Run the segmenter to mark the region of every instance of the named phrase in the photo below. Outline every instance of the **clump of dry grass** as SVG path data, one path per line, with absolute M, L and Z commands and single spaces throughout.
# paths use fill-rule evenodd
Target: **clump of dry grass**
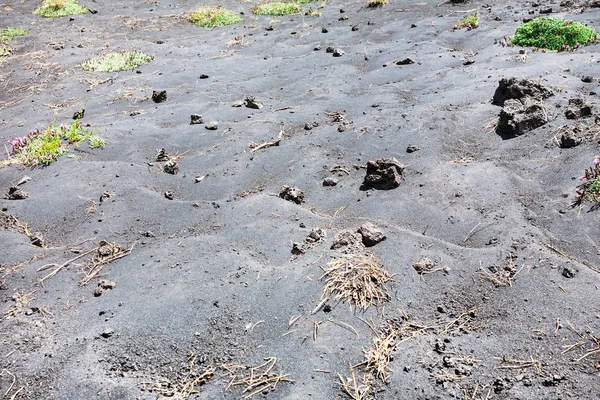
M 193 356 L 190 361 L 189 371 L 183 379 L 179 382 L 174 383 L 165 378 L 160 378 L 155 382 L 150 383 L 149 385 L 155 393 L 160 396 L 172 398 L 176 400 L 186 400 L 191 396 L 200 392 L 195 388 L 198 386 L 204 385 L 214 377 L 214 369 L 211 365 L 198 372 L 195 367 L 197 356 Z
M 13 294 L 12 299 L 15 303 L 5 314 L 4 317 L 5 319 L 9 318 L 13 318 L 17 315 L 23 313 L 26 309 L 30 308 L 30 304 L 33 299 L 36 292 L 35 289 L 31 291 L 22 293 L 17 292 Z
M 508 263 L 503 267 L 491 266 L 486 269 L 481 269 L 478 272 L 481 278 L 489 281 L 493 283 L 496 287 L 511 286 L 517 275 L 522 269 L 517 270 L 513 262 L 513 258 L 510 256 Z
M 328 263 L 321 278 L 326 280 L 323 297 L 328 296 L 330 294 L 334 295 L 336 299 L 342 299 L 362 310 L 366 310 L 370 305 L 378 306 L 389 300 L 390 296 L 385 283 L 394 282 L 393 277 L 383 266 L 380 260 L 370 253 L 368 256 L 358 255 L 351 255 L 334 259 Z
M 18 219 L 14 216 L 8 213 L 4 212 L 0 212 L 0 226 L 9 229 L 16 229 L 19 233 L 24 234 L 29 238 L 32 245 L 43 248 L 46 248 L 46 244 L 42 234 L 38 233 L 32 233 L 29 229 L 27 224 L 23 223 Z
M 122 249 L 118 243 L 111 243 L 103 240 L 99 242 L 99 246 L 95 249 L 96 251 L 92 258 L 84 265 L 83 271 L 85 276 L 79 281 L 80 285 L 87 285 L 93 278 L 97 277 L 104 267 L 104 265 L 130 254 L 135 244 L 135 243 L 123 248 Z
M 347 394 L 351 399 L 356 400 L 361 400 L 366 399 L 372 385 L 372 377 L 368 374 L 362 374 L 362 380 L 357 379 L 355 372 L 355 368 L 351 366 L 349 368 L 351 373 L 351 377 L 342 377 L 342 375 L 338 374 L 342 388 L 343 392 Z
M 244 387 L 244 398 L 249 398 L 266 390 L 274 390 L 279 382 L 294 382 L 289 379 L 289 374 L 283 374 L 273 371 L 275 365 L 278 360 L 274 357 L 265 358 L 265 363 L 253 367 L 230 364 L 226 364 L 220 367 L 225 371 L 225 376 L 229 376 L 230 380 L 226 389 L 236 386 L 240 386 Z

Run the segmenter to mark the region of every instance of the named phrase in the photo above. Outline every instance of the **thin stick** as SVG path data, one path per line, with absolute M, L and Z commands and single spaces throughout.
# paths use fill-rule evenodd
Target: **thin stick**
M 86 255 L 98 250 L 98 248 L 94 248 L 94 249 L 88 251 L 60 265 L 56 264 L 48 264 L 41 267 L 37 270 L 40 271 L 49 268 L 53 266 L 57 267 L 51 272 L 41 279 L 40 283 L 43 285 L 44 281 L 50 278 L 55 275 L 61 270 L 67 266 L 72 262 L 76 260 L 85 256 Z
M 359 332 L 358 334 L 357 330 L 350 325 L 344 322 L 331 319 L 330 317 L 328 320 L 328 321 L 340 326 L 347 328 L 356 334 L 357 338 L 360 339 Z

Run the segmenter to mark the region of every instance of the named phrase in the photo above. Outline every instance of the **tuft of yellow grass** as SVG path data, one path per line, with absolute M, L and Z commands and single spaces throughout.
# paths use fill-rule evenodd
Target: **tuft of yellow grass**
M 380 260 L 372 254 L 366 256 L 354 254 L 344 257 L 336 258 L 329 262 L 323 269 L 325 273 L 320 278 L 327 280 L 324 289 L 323 298 L 330 294 L 335 296 L 335 299 L 342 299 L 362 310 L 366 310 L 369 306 L 378 306 L 390 300 L 390 296 L 386 284 L 390 282 L 394 282 L 393 277 L 383 266 Z

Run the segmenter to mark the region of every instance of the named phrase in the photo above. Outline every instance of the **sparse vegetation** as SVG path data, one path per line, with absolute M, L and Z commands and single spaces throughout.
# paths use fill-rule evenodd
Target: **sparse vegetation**
M 302 7 L 296 3 L 275 1 L 261 4 L 250 9 L 254 14 L 261 15 L 281 16 L 286 15 L 293 14 L 301 11 Z
M 106 145 L 105 139 L 97 135 L 93 135 L 91 136 L 90 136 L 88 141 L 90 149 L 91 148 L 102 148 Z
M 593 166 L 586 169 L 584 175 L 579 178 L 580 182 L 582 182 L 578 187 L 576 191 L 576 200 L 574 205 L 579 205 L 585 201 L 595 203 L 594 207 L 598 207 L 600 204 L 600 156 L 596 156 L 593 163 Z
M 382 7 L 388 4 L 389 4 L 389 0 L 369 0 L 367 4 L 367 7 L 370 8 Z
M 88 60 L 77 66 L 86 71 L 103 72 L 115 72 L 132 70 L 152 60 L 152 57 L 139 52 L 123 52 L 111 53 Z
M 78 119 L 69 125 L 61 125 L 56 127 L 54 122 L 47 128 L 40 130 L 36 129 L 32 131 L 25 137 L 18 137 L 9 142 L 12 147 L 11 156 L 18 162 L 22 163 L 27 166 L 48 165 L 67 152 L 68 148 L 63 141 L 67 141 L 70 144 L 77 146 L 82 142 L 90 138 L 94 134 L 83 127 Z
M 215 27 L 229 25 L 241 22 L 242 18 L 231 10 L 218 7 L 203 7 L 188 15 L 189 20 L 197 26 L 208 27 Z
M 468 30 L 476 29 L 479 25 L 479 17 L 478 13 L 473 14 L 475 15 L 470 16 L 468 15 L 466 16 L 454 26 L 454 29 L 458 29 L 465 28 Z
M 59 17 L 70 16 L 80 14 L 84 14 L 88 12 L 87 8 L 84 7 L 78 4 L 77 0 L 43 0 L 42 5 L 32 12 L 39 15 L 46 17 Z
M 323 16 L 322 15 L 321 11 L 317 10 L 318 9 L 309 8 L 305 13 L 306 16 L 319 17 Z
M 373 254 L 366 257 L 362 255 L 351 255 L 353 256 L 337 258 L 328 263 L 328 267 L 323 269 L 325 272 L 322 278 L 326 278 L 327 282 L 324 289 L 324 297 L 329 293 L 334 295 L 336 299 L 342 299 L 362 310 L 366 310 L 371 305 L 378 306 L 389 300 L 389 295 L 386 283 L 393 282 L 393 278 L 391 274 L 382 267 L 382 263 Z
M 7 27 L 7 28 L 0 29 L 0 57 L 9 55 L 11 53 L 12 49 L 8 47 L 7 43 L 16 37 L 25 35 L 29 32 L 28 29 L 18 27 L 14 28 Z
M 593 43 L 597 38 L 597 34 L 595 30 L 576 21 L 552 17 L 540 17 L 528 22 L 521 24 L 510 41 L 512 45 L 533 47 L 559 51 L 574 50 L 580 47 Z

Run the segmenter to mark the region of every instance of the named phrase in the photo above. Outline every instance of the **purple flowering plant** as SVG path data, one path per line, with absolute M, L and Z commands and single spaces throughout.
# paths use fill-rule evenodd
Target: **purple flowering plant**
M 579 205 L 586 201 L 597 203 L 600 203 L 600 156 L 596 156 L 593 162 L 593 166 L 586 169 L 584 175 L 579 178 L 580 184 L 576 190 L 575 200 L 574 205 Z
M 37 129 L 32 130 L 27 136 L 15 138 L 8 143 L 12 146 L 10 155 L 20 162 L 27 166 L 48 165 L 57 159 L 68 151 L 66 144 L 62 141 L 66 141 L 70 144 L 74 143 L 76 146 L 81 142 L 89 138 L 92 134 L 82 127 L 80 120 L 75 120 L 72 124 L 56 126 L 53 121 L 47 128 L 39 130 Z

